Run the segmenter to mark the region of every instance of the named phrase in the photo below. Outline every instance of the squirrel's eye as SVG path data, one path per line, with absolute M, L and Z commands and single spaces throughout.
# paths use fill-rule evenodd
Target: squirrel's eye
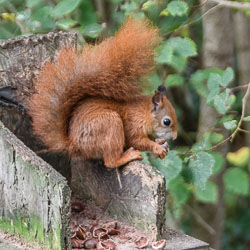
M 166 117 L 163 121 L 163 123 L 165 126 L 169 126 L 171 124 L 171 120 L 167 118 Z

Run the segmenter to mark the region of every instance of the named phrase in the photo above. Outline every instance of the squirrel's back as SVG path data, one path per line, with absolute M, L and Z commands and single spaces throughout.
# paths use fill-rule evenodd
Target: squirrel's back
M 133 100 L 140 94 L 139 77 L 143 76 L 151 71 L 154 65 L 153 56 L 153 50 L 159 41 L 158 32 L 146 20 L 140 20 L 136 21 L 129 18 L 116 35 L 105 40 L 98 45 L 93 46 L 89 45 L 85 46 L 82 52 L 79 54 L 73 49 L 63 49 L 59 52 L 57 61 L 55 63 L 47 62 L 42 68 L 35 82 L 35 92 L 31 97 L 29 101 L 29 113 L 32 118 L 34 131 L 52 151 L 66 151 L 69 143 L 68 138 L 68 124 L 72 113 L 74 109 L 85 96 L 95 96 L 115 100 L 119 102 L 127 102 Z

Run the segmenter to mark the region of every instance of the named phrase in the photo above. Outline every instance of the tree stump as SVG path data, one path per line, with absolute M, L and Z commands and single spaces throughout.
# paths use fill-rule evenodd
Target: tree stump
M 187 243 L 184 247 L 180 247 L 180 235 L 175 237 L 172 231 L 165 231 L 165 181 L 163 175 L 151 166 L 137 161 L 132 162 L 118 170 L 122 187 L 119 185 L 117 172 L 104 167 L 102 161 L 95 161 L 91 160 L 85 161 L 77 157 L 70 159 L 66 156 L 55 154 L 44 154 L 38 153 L 45 161 L 38 157 L 31 149 L 36 152 L 45 149 L 44 145 L 32 134 L 30 118 L 25 112 L 27 99 L 33 91 L 33 80 L 44 62 L 54 60 L 59 49 L 63 47 L 76 47 L 77 38 L 75 33 L 52 32 L 48 34 L 0 41 L 0 103 L 5 105 L 0 107 L 0 118 L 4 124 L 0 123 L 0 148 L 1 152 L 0 165 L 0 229 L 17 233 L 26 238 L 39 241 L 50 249 L 71 249 L 70 240 L 69 223 L 71 214 L 70 207 L 71 194 L 65 178 L 53 169 L 50 164 L 70 181 L 73 193 L 81 199 L 87 198 L 94 201 L 112 216 L 122 221 L 127 222 L 148 233 L 154 238 L 165 237 L 170 246 L 165 249 L 176 249 L 174 243 L 175 241 L 179 249 L 190 249 L 189 245 L 197 249 L 205 249 L 208 245 L 192 238 L 195 244 Z M 1 93 L 2 87 L 7 87 L 6 91 Z M 24 142 L 24 144 L 15 137 L 15 135 Z M 70 170 L 72 167 L 72 179 Z

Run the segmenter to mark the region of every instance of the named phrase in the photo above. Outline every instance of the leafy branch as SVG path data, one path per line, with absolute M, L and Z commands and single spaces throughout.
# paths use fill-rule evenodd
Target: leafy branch
M 211 147 L 207 149 L 203 150 L 200 151 L 203 151 L 208 152 L 213 150 L 229 141 L 232 142 L 234 139 L 236 135 L 239 131 L 244 132 L 250 132 L 250 131 L 245 130 L 241 128 L 241 125 L 245 116 L 247 100 L 250 94 L 250 82 L 247 84 L 239 87 L 246 87 L 247 85 L 247 89 L 245 94 L 242 100 L 242 111 L 240 120 L 236 128 L 232 134 L 222 141 Z M 178 154 L 183 156 L 197 154 L 197 152 L 189 151 L 186 152 Z
M 250 9 L 250 3 L 244 2 L 231 1 L 223 0 L 210 0 L 213 2 L 217 3 L 217 5 L 231 8 L 244 9 Z

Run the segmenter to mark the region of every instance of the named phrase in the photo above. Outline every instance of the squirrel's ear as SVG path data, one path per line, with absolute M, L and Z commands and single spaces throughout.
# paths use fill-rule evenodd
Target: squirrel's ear
M 154 105 L 154 107 L 153 111 L 156 111 L 160 109 L 163 105 L 163 96 L 161 92 L 158 91 L 157 90 L 152 98 L 152 101 Z
M 154 107 L 153 111 L 157 111 L 159 109 L 163 106 L 163 97 L 166 96 L 166 89 L 164 85 L 162 85 L 164 84 L 160 85 L 152 98 L 152 101 L 154 105 Z

